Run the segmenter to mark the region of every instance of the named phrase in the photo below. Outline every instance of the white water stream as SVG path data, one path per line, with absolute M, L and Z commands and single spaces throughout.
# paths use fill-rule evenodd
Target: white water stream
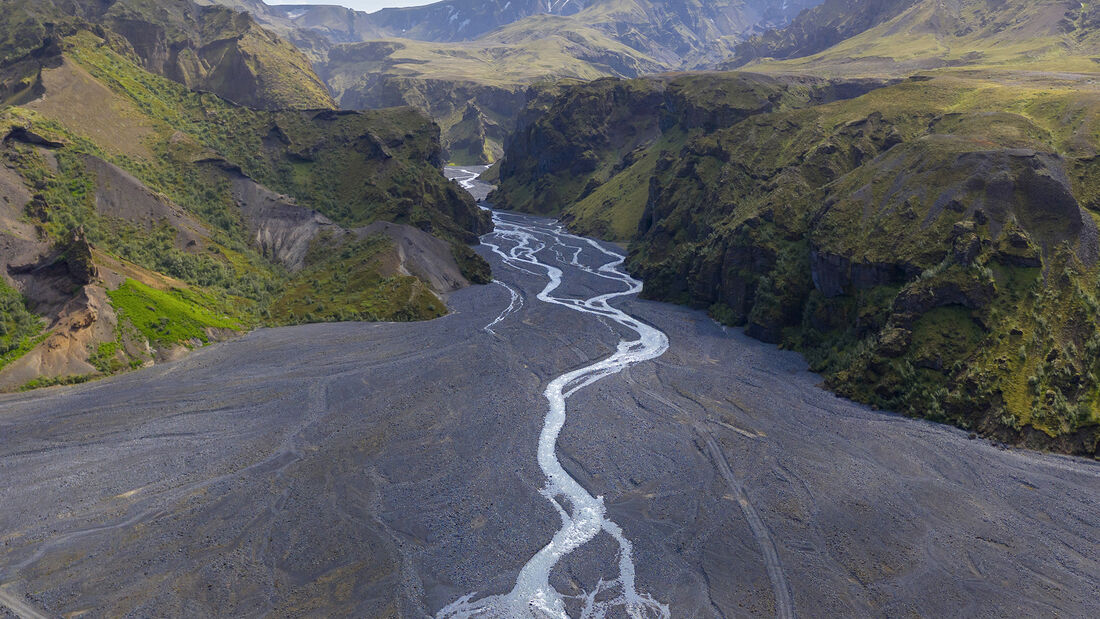
M 452 167 L 447 169 L 450 173 L 449 178 L 459 183 L 464 189 L 471 190 L 474 186 L 474 182 L 479 176 L 481 172 L 479 168 Z
M 572 599 L 581 619 L 605 618 L 610 613 L 636 618 L 669 617 L 668 607 L 636 589 L 632 546 L 619 526 L 608 517 L 602 497 L 594 497 L 563 469 L 556 455 L 556 444 L 567 417 L 566 400 L 579 390 L 635 364 L 659 357 L 668 349 L 667 335 L 610 305 L 611 300 L 640 292 L 643 284 L 619 269 L 626 258 L 590 240 L 565 233 L 563 229 L 506 221 L 494 213 L 496 231 L 484 242 L 510 266 L 530 274 L 548 277 L 549 281 L 537 297 L 540 301 L 607 318 L 638 334 L 637 339 L 620 341 L 616 352 L 608 358 L 557 377 L 543 391 L 549 405 L 538 443 L 537 460 L 547 482 L 541 492 L 556 508 L 561 518 L 561 527 L 548 543 L 522 566 L 512 590 L 506 594 L 477 598 L 477 593 L 468 594 L 442 609 L 437 616 L 441 619 L 480 617 L 516 619 L 550 617 L 568 619 L 567 600 Z M 595 538 L 603 530 L 618 543 L 617 576 L 599 582 L 594 591 L 572 596 L 563 595 L 550 584 L 551 571 L 564 557 Z M 552 253 L 559 262 L 621 284 L 623 289 L 583 300 L 552 296 L 562 283 L 563 270 L 538 258 L 544 250 Z M 579 262 L 586 249 L 609 259 L 595 269 Z M 500 324 L 514 309 L 518 295 L 513 291 L 511 305 L 487 329 Z

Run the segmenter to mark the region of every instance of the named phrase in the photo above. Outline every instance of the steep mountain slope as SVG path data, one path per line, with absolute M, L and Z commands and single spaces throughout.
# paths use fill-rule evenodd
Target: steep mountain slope
M 862 3 L 857 7 L 846 0 L 832 0 L 802 15 L 787 28 L 755 37 L 738 47 L 735 60 L 727 66 L 740 66 L 750 62 L 753 71 L 813 72 L 838 75 L 895 74 L 941 67 L 965 66 L 988 67 L 1009 65 L 1049 71 L 1093 71 L 1093 58 L 1100 49 L 1100 35 L 1097 28 L 1100 11 L 1094 4 L 1065 0 L 960 0 L 952 2 L 902 0 Z M 766 58 L 786 59 L 776 63 Z
M 797 0 L 793 2 L 722 0 L 607 0 L 593 3 L 574 18 L 639 51 L 644 51 L 674 69 L 702 66 L 726 57 L 732 44 L 755 32 L 787 24 L 803 8 L 817 4 L 816 0 Z
M 507 156 L 497 169 L 501 186 L 492 198 L 498 207 L 563 217 L 575 229 L 604 238 L 624 241 L 633 238 L 648 200 L 649 180 L 662 153 L 681 149 L 694 138 L 765 112 L 816 105 L 831 100 L 856 97 L 883 84 L 877 80 L 826 81 L 812 78 L 773 77 L 734 73 L 700 73 L 625 80 L 603 79 L 586 84 L 562 83 L 543 85 L 523 116 L 523 127 L 512 137 Z
M 689 56 L 707 54 L 706 47 L 726 37 L 741 37 L 748 33 L 785 25 L 803 9 L 817 4 L 819 0 L 716 0 L 704 2 L 700 0 L 448 0 L 422 6 L 386 9 L 368 14 L 337 6 L 313 5 L 266 5 L 260 0 L 203 0 L 252 12 L 263 23 L 277 28 L 309 31 L 322 36 L 333 43 L 358 42 L 386 38 L 401 38 L 427 42 L 448 43 L 476 40 L 498 29 L 533 17 L 552 16 L 576 18 L 577 23 L 590 26 L 644 54 L 681 61 Z
M 105 28 L 112 34 L 107 39 L 119 52 L 137 58 L 145 68 L 195 89 L 213 92 L 239 104 L 268 109 L 306 109 L 335 107 L 325 86 L 313 71 L 308 59 L 290 44 L 258 26 L 248 14 L 213 6 L 200 6 L 189 0 L 170 0 L 162 2 L 150 0 L 9 0 L 0 19 L 1 46 L 5 59 L 18 57 L 90 22 Z
M 1094 455 L 1100 443 L 1100 336 L 1096 334 L 1100 211 L 1095 165 L 1099 145 L 1100 93 L 1090 76 L 988 71 L 944 73 L 897 82 L 866 92 L 868 82 L 835 83 L 829 96 L 816 94 L 812 81 L 735 74 L 627 81 L 608 80 L 556 88 L 535 101 L 499 167 L 500 189 L 489 201 L 527 211 L 564 216 L 573 229 L 631 241 L 629 265 L 645 282 L 648 297 L 701 306 L 726 323 L 745 326 L 750 335 L 801 350 L 838 393 L 882 407 L 948 422 L 1033 446 Z
M 821 4 L 811 8 L 795 17 L 789 25 L 758 34 L 737 45 L 735 58 L 727 64 L 730 69 L 763 58 L 786 59 L 811 55 L 890 20 L 916 4 L 920 0 L 826 0 Z
M 473 40 L 491 31 L 531 16 L 544 14 L 566 16 L 576 14 L 593 2 L 583 0 L 456 0 L 416 7 L 384 9 L 369 16 L 370 22 L 390 35 L 422 41 L 449 42 Z
M 502 154 L 504 139 L 514 126 L 515 116 L 527 101 L 529 86 L 548 77 L 593 79 L 609 75 L 637 75 L 662 70 L 662 64 L 602 35 L 597 31 L 557 17 L 542 17 L 508 26 L 476 42 L 443 45 L 405 40 L 379 41 L 334 47 L 320 69 L 342 108 L 356 109 L 411 105 L 425 111 L 443 127 L 445 147 L 451 160 L 463 163 L 494 161 Z
M 438 296 L 485 276 L 467 243 L 492 225 L 462 190 L 442 177 L 439 128 L 410 107 L 361 113 L 329 110 L 267 111 L 238 106 L 216 95 L 196 92 L 145 70 L 116 33 L 102 26 L 73 24 L 70 33 L 3 65 L 29 77 L 15 105 L 0 106 L 0 277 L 0 303 L 11 309 L 0 325 L 0 390 L 76 381 L 174 357 L 204 343 L 257 325 L 345 319 L 404 320 L 431 318 L 447 311 Z
M 268 6 L 257 0 L 215 0 L 220 3 L 251 12 L 262 22 L 292 41 L 310 55 L 343 108 L 377 107 L 399 103 L 417 106 L 443 126 L 445 147 L 451 159 L 460 163 L 490 162 L 502 155 L 504 137 L 513 129 L 515 120 L 526 101 L 528 86 L 543 80 L 566 78 L 632 77 L 715 62 L 731 55 L 734 44 L 749 34 L 789 22 L 801 8 L 814 5 L 818 0 L 723 0 L 716 2 L 693 0 L 572 0 L 567 2 L 458 0 L 404 9 L 387 9 L 370 15 L 330 6 Z
M 384 38 L 393 35 L 386 30 L 377 27 L 366 13 L 335 5 L 268 5 L 261 0 L 194 0 L 197 4 L 207 6 L 221 6 L 248 13 L 262 26 L 294 44 L 314 62 L 323 61 L 332 46 L 341 43 L 354 43 Z

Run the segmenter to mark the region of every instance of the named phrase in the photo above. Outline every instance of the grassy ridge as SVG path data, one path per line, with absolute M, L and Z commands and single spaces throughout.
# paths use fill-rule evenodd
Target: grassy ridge
M 475 205 L 438 175 L 431 174 L 433 163 L 439 164 L 439 131 L 412 109 L 378 110 L 352 114 L 326 115 L 316 112 L 268 112 L 234 106 L 214 96 L 193 92 L 177 84 L 143 71 L 85 33 L 71 39 L 70 55 L 96 77 L 139 108 L 157 127 L 152 149 L 159 155 L 138 178 L 157 183 L 182 205 L 197 210 L 216 204 L 204 183 L 194 183 L 199 172 L 191 162 L 206 157 L 221 157 L 240 166 L 246 174 L 271 188 L 297 198 L 301 204 L 317 209 L 342 225 L 357 226 L 383 219 L 427 228 L 449 237 L 471 240 L 469 230 L 484 227 Z M 233 224 L 233 216 L 224 214 L 217 223 L 224 230 Z M 219 204 L 229 211 L 233 205 L 223 198 Z
M 875 0 L 867 6 L 856 6 L 849 0 L 830 0 L 801 16 L 788 28 L 759 35 L 739 46 L 735 64 L 754 71 L 811 73 L 819 75 L 897 75 L 919 70 L 962 66 L 1060 72 L 1096 70 L 1092 57 L 1100 47 L 1100 35 L 1097 30 L 1100 8 L 1093 2 L 1066 2 L 1059 0 L 962 0 L 951 4 L 925 0 Z
M 1090 161 L 1072 155 L 1093 148 L 1095 137 L 1085 132 L 1093 113 L 1079 115 L 1077 126 L 1065 124 L 1064 110 L 1086 104 L 1077 88 L 1011 88 L 999 82 L 946 77 L 932 82 L 909 82 L 847 102 L 756 118 L 691 144 L 660 179 L 654 223 L 632 253 L 631 263 L 652 282 L 649 293 L 685 301 L 718 303 L 714 313 L 758 336 L 803 350 L 836 391 L 865 402 L 1044 446 L 1089 453 L 1096 449 L 1100 409 L 1095 378 L 1097 358 L 1089 353 L 1093 330 L 1076 327 L 1095 323 L 1096 264 L 1071 221 L 1096 190 L 1090 174 L 1076 174 L 1063 188 L 1076 196 L 1069 211 L 1050 212 L 1061 161 L 1054 156 L 1036 178 L 1022 153 L 1063 153 L 1068 169 L 1092 167 Z M 832 276 L 856 277 L 813 256 L 842 256 L 838 261 L 871 274 L 829 290 L 821 282 Z M 1025 226 L 1017 245 L 1029 246 L 1048 276 L 1013 252 L 1009 227 Z M 1013 180 L 1017 194 L 998 198 L 985 190 L 1000 174 Z M 710 222 L 715 235 L 693 235 L 676 223 L 690 220 Z M 721 275 L 712 269 L 730 263 L 745 265 L 740 276 Z M 693 284 L 686 288 L 675 281 L 686 276 Z M 807 238 L 809 246 L 785 240 Z
M 650 179 L 660 167 L 669 165 L 666 160 L 700 136 L 753 115 L 774 110 L 807 107 L 818 99 L 836 96 L 827 92 L 827 83 L 811 80 L 783 80 L 732 73 L 694 74 L 627 80 L 604 79 L 586 83 L 566 82 L 543 86 L 525 114 L 532 119 L 516 133 L 507 157 L 500 165 L 500 184 L 490 200 L 502 208 L 563 216 L 574 230 L 616 240 L 628 240 L 635 235 L 648 203 Z M 856 91 L 869 86 L 857 82 L 850 86 Z

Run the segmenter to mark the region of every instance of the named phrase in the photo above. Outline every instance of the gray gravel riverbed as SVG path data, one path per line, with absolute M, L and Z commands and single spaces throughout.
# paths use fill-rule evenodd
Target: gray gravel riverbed
M 520 293 L 523 304 L 489 331 L 484 330 L 512 301 L 508 288 L 492 284 L 460 291 L 450 298 L 451 316 L 420 324 L 330 324 L 258 331 L 232 342 L 210 346 L 179 362 L 84 385 L 0 397 L 0 615 L 173 616 L 428 616 L 463 595 L 508 592 L 519 569 L 558 530 L 559 516 L 538 490 L 544 483 L 534 455 L 547 404 L 541 393 L 552 378 L 610 354 L 625 332 L 608 321 L 537 301 L 546 278 L 508 268 L 486 250 L 497 278 Z M 697 311 L 631 299 L 615 304 L 667 333 L 672 347 L 664 354 L 574 394 L 557 454 L 569 473 L 606 502 L 608 513 L 633 543 L 638 589 L 669 605 L 672 617 L 797 616 L 1100 616 L 1100 465 L 1091 461 L 1001 449 L 953 429 L 867 409 L 827 394 L 800 358 L 718 326 Z M 589 592 L 607 572 L 608 538 L 602 535 L 557 566 L 552 582 L 562 594 Z M 560 264 L 566 272 L 562 292 L 585 298 L 613 284 Z M 597 253 L 585 251 L 581 263 L 596 262 Z

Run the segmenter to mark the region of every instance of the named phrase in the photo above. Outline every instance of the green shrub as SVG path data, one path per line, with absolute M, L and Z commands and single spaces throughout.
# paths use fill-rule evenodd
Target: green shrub
M 29 311 L 21 294 L 7 286 L 4 282 L 0 279 L 0 369 L 28 352 L 44 339 L 44 321 Z

